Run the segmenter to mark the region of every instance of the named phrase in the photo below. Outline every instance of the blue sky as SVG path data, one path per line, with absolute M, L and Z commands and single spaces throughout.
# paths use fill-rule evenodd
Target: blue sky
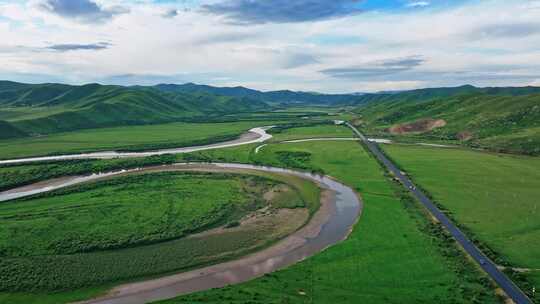
M 194 82 L 223 86 L 241 85 L 263 90 L 287 89 L 328 92 L 363 92 L 471 84 L 481 86 L 503 86 L 540 85 L 540 0 L 331 0 L 30 0 L 0 0 L 0 64 L 0 78 L 26 82 L 63 82 L 77 84 L 95 82 L 125 85 Z

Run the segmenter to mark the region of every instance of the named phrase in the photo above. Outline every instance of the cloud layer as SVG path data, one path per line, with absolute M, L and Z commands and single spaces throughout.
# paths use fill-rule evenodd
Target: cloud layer
M 100 43 L 88 44 L 56 44 L 46 47 L 46 49 L 62 52 L 70 51 L 87 50 L 103 50 L 108 48 L 112 45 L 110 43 L 102 42 L 98 42 Z
M 119 6 L 115 6 L 108 8 L 104 8 L 90 0 L 45 0 L 40 5 L 44 10 L 62 17 L 90 23 L 97 23 L 110 20 L 113 16 L 130 11 L 124 7 Z
M 359 0 L 297 0 L 293 1 L 289 0 L 226 0 L 220 3 L 205 5 L 202 7 L 205 12 L 224 16 L 232 22 L 241 24 L 260 23 L 266 23 L 301 22 L 338 17 L 359 13 L 360 9 L 358 8 Z
M 425 60 L 417 56 L 411 56 L 413 57 L 391 59 L 375 62 L 368 63 L 363 66 L 357 67 L 346 67 L 326 69 L 321 71 L 321 73 L 334 77 L 339 78 L 362 79 L 391 75 L 411 70 L 416 67 L 420 66 Z
M 151 84 L 159 82 L 195 82 L 224 86 L 241 85 L 263 90 L 286 89 L 328 92 L 361 92 L 470 84 L 481 86 L 516 86 L 540 83 L 540 2 L 524 0 L 382 0 L 347 1 L 343 0 L 52 0 L 0 0 L 0 78 L 34 82 L 61 81 L 71 83 L 101 82 L 115 84 Z

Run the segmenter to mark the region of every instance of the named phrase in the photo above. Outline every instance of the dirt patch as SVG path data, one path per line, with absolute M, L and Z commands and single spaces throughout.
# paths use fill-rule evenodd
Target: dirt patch
M 285 192 L 291 191 L 290 187 L 286 185 L 282 184 L 283 185 L 278 185 L 274 187 L 273 187 L 263 195 L 264 199 L 268 202 L 270 203 L 271 202 L 278 197 L 280 193 Z
M 500 288 L 496 288 L 495 290 L 495 294 L 502 298 L 503 302 L 503 303 L 508 304 L 515 304 L 515 302 L 510 299 L 506 293 Z
M 360 119 L 356 118 L 352 120 L 351 123 L 354 126 L 360 126 L 364 124 L 364 121 Z
M 394 125 L 387 130 L 392 134 L 399 135 L 411 133 L 422 133 L 432 131 L 433 129 L 440 128 L 446 126 L 447 122 L 442 119 L 438 119 L 424 118 L 426 119 L 421 119 L 410 123 Z
M 457 138 L 462 141 L 468 141 L 472 139 L 473 138 L 473 134 L 471 132 L 467 131 L 462 131 L 464 132 L 460 132 L 457 134 Z
M 254 231 L 263 229 L 263 230 L 269 232 L 268 239 L 276 238 L 280 238 L 293 232 L 301 228 L 309 219 L 309 210 L 301 208 L 295 209 L 272 209 L 268 207 L 265 207 L 250 214 L 241 219 L 238 226 L 229 228 L 224 226 L 212 229 L 199 233 L 188 236 L 188 238 L 203 238 L 213 235 L 231 233 L 242 231 Z

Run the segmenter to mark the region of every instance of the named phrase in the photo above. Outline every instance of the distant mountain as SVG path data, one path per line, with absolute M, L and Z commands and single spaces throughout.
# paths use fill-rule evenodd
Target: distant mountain
M 261 99 L 264 94 L 262 92 L 255 90 L 239 86 L 235 87 L 215 87 L 206 85 L 202 85 L 191 83 L 184 84 L 160 84 L 155 86 L 155 88 L 165 92 L 184 93 L 208 93 L 216 95 L 228 96 L 237 97 L 248 97 L 257 99 Z
M 540 154 L 540 87 L 523 87 L 479 88 L 469 85 L 457 87 L 420 89 L 412 91 L 357 94 L 322 94 L 310 92 L 297 92 L 288 90 L 263 92 L 243 87 L 215 87 L 190 83 L 181 85 L 165 84 L 150 87 L 138 86 L 129 87 L 91 84 L 76 86 L 61 84 L 25 84 L 0 80 L 0 139 L 32 136 L 90 128 L 186 121 L 214 121 L 228 114 L 247 113 L 273 110 L 275 106 L 308 105 L 337 106 L 356 106 L 365 130 L 375 133 L 384 133 L 392 130 L 399 134 L 414 131 L 424 137 L 440 139 L 460 140 L 469 145 L 497 147 L 506 150 Z
M 356 101 L 358 105 L 376 102 L 409 101 L 413 102 L 426 101 L 438 98 L 442 98 L 470 94 L 479 94 L 498 95 L 517 96 L 538 93 L 540 93 L 540 87 L 494 87 L 480 88 L 469 85 L 462 86 L 454 87 L 430 88 L 420 89 L 405 91 L 395 91 L 366 94 L 359 97 Z
M 313 105 L 336 106 L 360 105 L 375 102 L 383 102 L 395 100 L 425 101 L 436 98 L 447 97 L 458 95 L 479 93 L 480 94 L 503 95 L 517 96 L 540 92 L 540 88 L 536 87 L 506 87 L 478 88 L 471 85 L 467 85 L 456 87 L 430 88 L 404 91 L 386 91 L 375 93 L 328 94 L 324 94 L 311 92 L 301 92 L 286 90 L 264 92 L 243 87 L 218 87 L 188 83 L 184 84 L 160 84 L 153 87 L 163 92 L 188 93 L 206 93 L 223 96 L 244 97 L 272 104 L 288 105 L 293 104 L 306 104 Z
M 309 92 L 299 92 L 287 90 L 263 92 L 243 87 L 217 87 L 189 83 L 180 85 L 172 84 L 164 84 L 156 85 L 155 88 L 164 92 L 197 93 L 207 93 L 226 96 L 242 97 L 246 97 L 268 103 L 285 105 L 292 104 L 332 105 L 348 105 L 357 103 L 357 95 L 353 94 L 324 94 Z
M 59 84 L 23 84 L 5 81 L 0 83 L 0 130 L 2 130 L 2 138 L 23 136 L 27 134 L 43 134 L 89 128 L 168 122 L 183 120 L 202 120 L 225 114 L 266 110 L 270 107 L 262 101 L 242 97 L 220 96 L 207 93 L 188 93 L 166 92 L 153 88 L 134 88 L 93 84 L 74 86 Z
M 470 146 L 484 147 L 496 150 L 540 155 L 540 88 L 536 87 L 476 88 L 471 85 L 454 88 L 424 89 L 392 94 L 374 94 L 368 97 L 364 96 L 364 104 L 355 111 L 361 115 L 361 120 L 364 130 L 377 135 L 393 135 L 434 139 L 454 140 Z

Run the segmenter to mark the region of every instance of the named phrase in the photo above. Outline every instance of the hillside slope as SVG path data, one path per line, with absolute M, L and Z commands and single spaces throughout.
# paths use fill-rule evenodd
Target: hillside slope
M 522 95 L 532 92 L 538 91 L 538 88 L 508 88 L 506 90 L 502 89 L 488 89 L 446 97 L 424 98 L 412 98 L 410 92 L 403 95 L 397 94 L 390 99 L 371 102 L 358 108 L 356 112 L 361 115 L 360 123 L 364 130 L 374 135 L 392 135 L 404 138 L 416 138 L 436 140 L 447 140 L 459 142 L 468 146 L 489 148 L 500 151 L 534 154 L 540 154 L 540 94 Z
M 3 121 L 0 121 L 0 140 L 21 137 L 23 137 L 27 135 L 21 131 L 13 126 L 7 122 Z
M 59 84 L 42 84 L 34 85 L 9 82 L 0 82 L 0 127 L 2 131 L 0 138 L 20 137 L 28 134 L 33 135 L 39 135 L 81 129 L 129 125 L 149 124 L 187 120 L 204 120 L 224 114 L 255 111 L 267 109 L 267 105 L 260 101 L 247 98 L 238 98 L 226 96 L 218 96 L 205 93 L 192 94 L 173 92 L 165 93 L 152 88 L 132 88 L 117 86 L 105 86 L 97 84 L 74 86 Z
M 519 96 L 540 93 L 540 87 L 489 87 L 481 88 L 470 85 L 462 85 L 464 86 L 452 87 L 428 88 L 397 92 L 374 93 L 364 94 L 358 97 L 357 101 L 357 105 L 385 102 L 403 102 L 408 101 L 413 102 L 428 101 L 436 99 L 452 97 L 461 95 L 474 94 L 502 95 L 509 96 Z
M 156 89 L 165 92 L 188 93 L 208 93 L 218 95 L 248 98 L 259 101 L 283 105 L 298 104 L 323 105 L 332 106 L 358 104 L 358 96 L 347 94 L 323 94 L 307 92 L 300 92 L 287 90 L 263 92 L 243 87 L 215 87 L 211 86 L 189 83 L 180 85 L 174 84 L 160 84 L 155 86 Z

